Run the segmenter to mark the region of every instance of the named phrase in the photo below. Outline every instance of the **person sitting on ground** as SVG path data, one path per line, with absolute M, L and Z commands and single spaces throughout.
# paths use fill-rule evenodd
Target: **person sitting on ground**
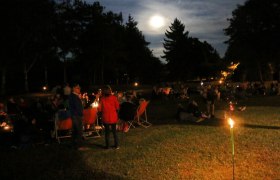
M 178 106 L 177 113 L 176 117 L 178 121 L 185 120 L 196 122 L 200 122 L 204 120 L 209 118 L 208 116 L 201 112 L 196 101 L 192 100 L 188 103 L 188 104 L 187 108 L 184 108 L 182 104 L 179 104 Z

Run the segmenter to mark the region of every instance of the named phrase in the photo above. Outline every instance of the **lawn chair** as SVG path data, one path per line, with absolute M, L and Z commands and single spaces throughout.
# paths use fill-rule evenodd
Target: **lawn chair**
M 139 105 L 136 111 L 136 113 L 133 120 L 131 121 L 127 121 L 129 124 L 129 128 L 132 127 L 136 128 L 135 127 L 134 124 L 136 124 L 145 128 L 147 128 L 151 126 L 152 124 L 149 122 L 148 121 L 146 110 L 147 107 L 149 103 L 149 101 L 143 100 L 141 100 Z
M 64 138 L 68 138 L 71 137 L 72 127 L 72 120 L 69 115 L 67 111 L 65 110 L 59 110 L 55 115 L 55 123 L 54 121 L 55 128 L 54 126 L 55 133 L 55 137 L 58 142 L 59 143 L 60 143 L 60 139 Z
M 98 116 L 97 114 L 98 112 L 97 108 L 87 108 L 89 109 L 84 109 L 83 114 L 83 124 L 85 128 L 84 128 L 85 130 L 84 135 L 88 137 L 100 137 L 100 135 L 99 131 L 102 130 L 101 126 L 100 126 L 97 124 Z M 95 134 L 95 136 L 91 136 L 94 132 Z

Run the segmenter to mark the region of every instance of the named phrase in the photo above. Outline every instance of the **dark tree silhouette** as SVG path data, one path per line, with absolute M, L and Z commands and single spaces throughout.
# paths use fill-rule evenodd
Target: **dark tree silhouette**
M 152 52 L 148 47 L 149 43 L 145 39 L 141 31 L 137 28 L 137 24 L 130 15 L 127 24 L 123 24 L 122 13 L 116 14 L 110 11 L 104 12 L 105 7 L 101 6 L 99 2 L 89 4 L 82 0 L 66 1 L 59 3 L 53 3 L 57 1 L 41 0 L 16 0 L 4 2 L 1 6 L 1 19 L 4 26 L 1 28 L 0 37 L 2 42 L 0 67 L 1 75 L 1 94 L 5 94 L 6 86 L 12 89 L 29 91 L 29 84 L 37 86 L 31 90 L 38 90 L 38 86 L 47 85 L 53 85 L 62 84 L 62 78 L 64 82 L 79 82 L 87 86 L 108 83 L 119 83 L 125 74 L 132 80 L 137 79 L 143 82 L 153 82 L 159 78 L 161 64 L 159 59 L 153 56 Z
M 12 1 L 6 2 L 0 6 L 6 10 L 0 12 L 7 12 L 1 16 L 2 22 L 5 22 L 5 26 L 1 30 L 1 35 L 2 43 L 5 44 L 2 50 L 2 54 L 4 58 L 3 65 L 4 70 L 2 75 L 2 89 L 4 89 L 5 83 L 5 77 L 4 73 L 7 68 L 12 72 L 21 71 L 24 78 L 24 88 L 23 88 L 26 92 L 29 91 L 28 79 L 28 75 L 30 71 L 38 61 L 42 59 L 41 55 L 46 52 L 49 48 L 53 46 L 53 36 L 52 29 L 54 10 L 54 4 L 47 0 L 27 0 L 25 1 L 16 0 Z
M 225 59 L 229 61 L 236 60 L 241 62 L 239 70 L 240 78 L 242 80 L 271 80 L 273 75 L 280 64 L 280 51 L 279 47 L 280 39 L 280 1 L 276 0 L 249 0 L 243 5 L 239 5 L 232 13 L 232 18 L 229 19 L 230 25 L 224 30 L 226 35 L 229 36 L 229 40 L 226 42 L 229 46 L 225 55 Z
M 124 36 L 125 48 L 126 56 L 123 61 L 122 64 L 127 67 L 126 68 L 126 72 L 122 72 L 127 75 L 132 80 L 139 80 L 143 82 L 148 82 L 152 80 L 157 80 L 159 75 L 161 71 L 161 64 L 159 60 L 153 56 L 152 51 L 147 47 L 150 43 L 146 41 L 144 36 L 141 31 L 136 27 L 138 23 L 134 20 L 132 16 L 128 16 L 128 21 L 125 26 L 125 32 Z
M 169 71 L 170 71 L 170 78 L 174 80 L 179 79 L 190 78 L 190 76 L 187 66 L 188 68 L 188 63 L 186 59 L 186 54 L 188 50 L 188 46 L 187 41 L 189 32 L 187 30 L 185 33 L 185 26 L 176 18 L 169 28 L 170 28 L 170 31 L 166 30 L 164 41 L 163 45 L 165 49 L 163 58 L 165 58 L 167 62 L 167 66 Z
M 189 37 L 189 32 L 185 30 L 185 26 L 176 18 L 169 28 L 171 29 L 166 31 L 163 45 L 165 49 L 163 58 L 165 58 L 167 62 L 167 66 L 170 73 L 169 75 L 170 79 L 175 80 L 190 80 L 196 78 L 200 78 L 212 76 L 215 76 L 219 66 L 220 58 L 217 52 L 211 45 L 206 42 L 201 42 L 196 38 Z

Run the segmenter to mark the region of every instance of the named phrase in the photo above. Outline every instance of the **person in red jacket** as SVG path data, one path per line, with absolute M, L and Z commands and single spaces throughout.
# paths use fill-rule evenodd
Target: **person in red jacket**
M 109 149 L 109 142 L 110 130 L 112 131 L 114 138 L 114 147 L 115 149 L 119 149 L 118 138 L 116 130 L 116 125 L 118 121 L 118 117 L 119 103 L 117 99 L 117 97 L 112 94 L 112 90 L 110 86 L 105 86 L 103 90 L 102 91 L 102 95 L 100 101 L 100 103 L 98 109 L 102 114 L 102 121 L 105 128 L 105 148 L 108 149 Z

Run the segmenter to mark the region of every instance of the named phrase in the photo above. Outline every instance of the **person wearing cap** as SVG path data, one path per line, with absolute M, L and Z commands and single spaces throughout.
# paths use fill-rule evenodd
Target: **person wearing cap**
M 80 97 L 80 95 L 81 93 L 79 84 L 74 84 L 72 88 L 72 92 L 69 96 L 69 109 L 72 121 L 72 134 L 73 144 L 74 148 L 77 148 L 82 150 L 83 148 L 82 144 L 83 138 L 83 125 L 82 121 L 83 117 L 83 108 L 82 101 Z
M 105 128 L 105 148 L 108 149 L 109 149 L 109 141 L 110 131 L 112 131 L 114 138 L 114 147 L 115 149 L 119 149 L 118 139 L 116 129 L 116 125 L 118 121 L 118 117 L 119 103 L 117 99 L 117 97 L 112 94 L 112 91 L 110 86 L 105 86 L 103 90 L 102 91 L 102 95 L 100 101 L 100 106 L 99 104 L 98 109 L 102 114 L 102 121 Z

